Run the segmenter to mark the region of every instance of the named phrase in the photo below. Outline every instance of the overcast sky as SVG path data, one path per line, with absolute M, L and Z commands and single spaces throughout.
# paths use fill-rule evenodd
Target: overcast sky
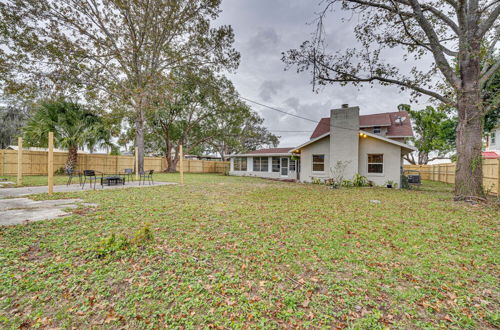
M 312 91 L 311 78 L 309 73 L 297 74 L 294 70 L 284 71 L 284 64 L 281 60 L 281 52 L 297 47 L 304 41 L 309 39 L 314 27 L 311 23 L 320 7 L 317 0 L 223 0 L 222 7 L 223 11 L 218 21 L 223 24 L 231 24 L 235 33 L 235 46 L 241 54 L 241 63 L 236 73 L 229 76 L 242 96 L 253 100 L 310 118 L 318 120 L 322 117 L 328 117 L 330 109 L 339 107 L 344 103 L 359 106 L 361 114 L 397 111 L 397 104 L 409 103 L 410 97 L 408 93 L 399 93 L 397 87 L 365 86 L 359 89 L 352 86 L 342 87 L 338 85 L 331 85 L 324 88 L 318 93 Z M 292 117 L 248 103 L 265 118 L 265 126 L 272 131 L 286 130 L 307 131 L 307 133 L 292 133 L 272 132 L 281 136 L 281 147 L 292 147 L 307 141 L 315 126 L 314 123 Z M 356 17 L 349 22 L 342 22 L 340 18 L 348 16 L 344 11 L 330 14 L 326 27 L 329 46 L 331 50 L 342 50 L 355 45 L 353 28 L 356 22 Z M 388 60 L 394 63 L 401 62 L 402 53 L 393 52 Z

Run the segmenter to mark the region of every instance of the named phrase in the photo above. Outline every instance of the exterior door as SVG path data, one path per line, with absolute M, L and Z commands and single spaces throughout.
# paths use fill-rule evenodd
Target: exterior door
M 281 159 L 281 176 L 288 176 L 289 166 L 289 159 L 285 157 L 284 157 L 282 158 Z

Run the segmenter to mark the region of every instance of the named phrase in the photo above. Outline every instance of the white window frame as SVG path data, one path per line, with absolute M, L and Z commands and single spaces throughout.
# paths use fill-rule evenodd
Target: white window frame
M 489 144 L 493 145 L 496 145 L 496 132 L 492 132 L 490 136 L 491 143 Z
M 317 173 L 324 173 L 325 171 L 325 165 L 326 159 L 325 154 L 313 154 L 311 160 L 311 168 L 312 172 Z M 316 156 L 321 156 L 323 157 L 323 161 L 322 163 L 318 162 L 314 162 L 314 157 Z M 323 166 L 323 170 L 314 170 L 314 165 L 316 164 L 322 164 Z
M 295 172 L 296 170 L 296 160 L 290 158 L 289 161 L 289 171 Z M 292 165 L 293 162 L 293 167 Z
M 247 171 L 248 167 L 248 162 L 247 157 L 235 157 L 233 161 L 233 170 L 236 171 Z M 243 170 L 242 167 L 243 161 L 245 165 L 245 167 Z M 236 165 L 238 164 L 239 166 Z
M 274 156 L 272 157 L 271 166 L 271 171 L 274 173 L 281 173 L 281 158 L 278 156 Z M 275 165 L 277 165 L 277 169 L 275 172 Z M 275 162 L 277 159 L 277 164 L 275 164 Z
M 367 154 L 367 171 L 368 175 L 384 175 L 384 154 L 382 153 L 374 153 L 372 154 Z M 370 172 L 370 165 L 382 165 L 382 172 Z M 370 162 L 370 156 L 380 156 L 378 155 L 382 156 L 382 162 Z
M 381 132 L 381 126 L 374 126 L 373 131 L 374 134 L 380 134 Z
M 252 167 L 253 172 L 268 172 L 269 170 L 269 157 L 253 157 L 253 169 Z M 262 160 L 264 160 L 265 158 L 267 165 L 265 169 L 264 171 L 262 165 Z M 258 165 L 258 167 L 256 170 L 256 165 Z

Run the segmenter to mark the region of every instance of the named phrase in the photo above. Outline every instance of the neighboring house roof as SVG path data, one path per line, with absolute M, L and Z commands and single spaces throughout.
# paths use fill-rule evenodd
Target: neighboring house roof
M 500 155 L 495 152 L 491 151 L 485 151 L 483 152 L 482 153 L 482 157 L 485 159 L 495 159 L 500 158 Z
M 234 154 L 228 157 L 243 156 L 258 156 L 262 155 L 263 156 L 284 155 L 291 155 L 291 150 L 295 148 L 289 147 L 285 148 L 271 148 L 255 150 L 240 154 Z
M 409 137 L 413 136 L 413 132 L 407 111 L 399 111 L 397 112 L 392 112 L 376 114 L 364 115 L 359 115 L 360 128 L 365 128 L 379 126 L 388 128 L 386 136 L 391 137 Z M 322 118 L 311 135 L 310 139 L 314 139 L 330 131 L 330 117 Z
M 412 151 L 417 151 L 417 148 L 414 147 L 401 142 L 390 139 L 379 135 L 364 131 L 360 130 L 359 132 L 360 134 L 364 134 L 373 138 L 381 140 L 401 147 Z M 314 143 L 330 135 L 330 132 L 327 132 L 293 149 L 293 151 L 297 151 L 302 148 L 306 146 Z

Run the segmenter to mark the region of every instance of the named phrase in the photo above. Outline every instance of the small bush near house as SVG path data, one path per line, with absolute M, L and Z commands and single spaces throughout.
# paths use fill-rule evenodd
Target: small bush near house
M 341 185 L 340 183 L 341 187 L 353 187 L 354 185 L 353 186 L 353 181 L 349 180 L 342 180 Z
M 358 173 L 356 173 L 352 180 L 353 186 L 357 187 L 361 187 L 368 186 L 368 181 L 366 177 L 361 175 Z

